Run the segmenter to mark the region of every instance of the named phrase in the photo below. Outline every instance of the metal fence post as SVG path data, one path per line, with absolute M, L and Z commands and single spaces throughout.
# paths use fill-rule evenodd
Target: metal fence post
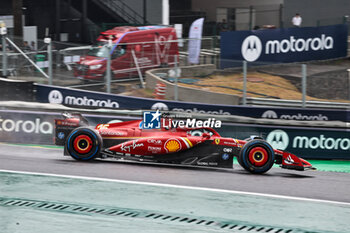
M 246 105 L 247 103 L 247 99 L 246 101 L 247 95 L 247 61 L 243 61 L 243 105 Z
M 175 80 L 174 95 L 174 100 L 177 101 L 178 101 L 178 74 L 179 76 L 178 68 L 178 64 L 177 55 L 174 55 L 175 67 Z
M 2 35 L 2 75 L 3 77 L 7 77 L 7 61 L 6 40 L 6 35 Z
M 145 87 L 145 84 L 144 83 L 141 69 L 139 65 L 138 60 L 137 58 L 134 50 L 130 51 L 132 52 L 132 56 L 137 70 L 140 81 L 141 86 L 144 90 Z
M 347 69 L 348 75 L 348 98 L 350 101 L 350 69 Z
M 112 40 L 109 40 L 108 43 L 108 54 L 107 58 L 106 75 L 106 87 L 107 93 L 111 93 L 111 52 L 112 44 Z
M 211 40 L 211 49 L 212 53 L 211 58 L 211 64 L 215 64 L 215 59 L 214 61 L 215 57 L 215 51 L 214 38 L 216 37 L 212 37 L 210 38 Z
M 216 67 L 217 68 L 218 68 L 217 63 L 217 59 L 218 61 L 217 57 L 218 55 L 216 53 L 217 36 L 216 34 L 213 39 L 213 53 L 214 51 L 213 59 L 213 63 Z
M 48 54 L 48 59 L 49 65 L 48 69 L 49 81 L 49 85 L 53 85 L 53 69 L 52 65 L 53 67 L 52 56 L 52 43 L 51 38 L 49 41 L 47 50 Z
M 302 107 L 305 108 L 306 106 L 306 97 L 307 75 L 307 68 L 306 64 L 302 64 Z

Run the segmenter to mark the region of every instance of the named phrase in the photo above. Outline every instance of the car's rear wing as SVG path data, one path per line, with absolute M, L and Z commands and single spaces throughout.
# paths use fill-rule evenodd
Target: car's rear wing
M 72 113 L 64 112 L 66 113 L 62 113 L 63 119 L 55 119 L 55 136 L 54 140 L 56 145 L 64 145 L 67 137 L 71 131 L 78 127 L 84 126 L 88 126 L 89 124 L 86 118 L 85 118 L 79 113 Z

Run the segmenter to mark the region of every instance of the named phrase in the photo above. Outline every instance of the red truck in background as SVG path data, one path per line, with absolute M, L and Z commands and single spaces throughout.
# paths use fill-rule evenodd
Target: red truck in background
M 176 33 L 174 28 L 166 26 L 149 26 L 137 27 L 125 26 L 114 28 L 101 33 L 97 40 L 97 44 L 90 49 L 86 56 L 81 57 L 74 70 L 74 76 L 81 79 L 88 80 L 103 80 L 105 76 L 107 63 L 108 51 L 108 40 L 112 39 L 111 56 L 111 62 L 112 78 L 128 77 L 137 75 L 137 64 L 142 72 L 148 69 L 164 66 L 174 66 L 174 55 L 178 55 L 178 47 Z

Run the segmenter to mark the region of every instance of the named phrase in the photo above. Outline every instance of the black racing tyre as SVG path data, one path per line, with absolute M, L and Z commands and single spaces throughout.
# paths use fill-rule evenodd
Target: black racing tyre
M 71 157 L 77 160 L 82 161 L 87 161 L 92 160 L 99 156 L 102 148 L 102 139 L 98 132 L 91 128 L 85 127 L 81 127 L 72 131 L 68 136 L 65 145 L 65 149 Z
M 242 148 L 238 157 L 238 161 L 241 166 L 246 170 L 252 173 L 257 174 L 261 174 L 266 172 L 271 169 L 274 163 L 275 158 L 274 151 L 270 144 L 263 140 L 257 139 L 253 139 L 255 140 L 248 141 Z

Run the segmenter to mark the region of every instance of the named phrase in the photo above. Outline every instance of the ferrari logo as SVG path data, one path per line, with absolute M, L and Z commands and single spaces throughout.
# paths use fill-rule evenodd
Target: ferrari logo
M 217 145 L 220 143 L 220 139 L 218 138 L 217 138 L 214 140 Z

